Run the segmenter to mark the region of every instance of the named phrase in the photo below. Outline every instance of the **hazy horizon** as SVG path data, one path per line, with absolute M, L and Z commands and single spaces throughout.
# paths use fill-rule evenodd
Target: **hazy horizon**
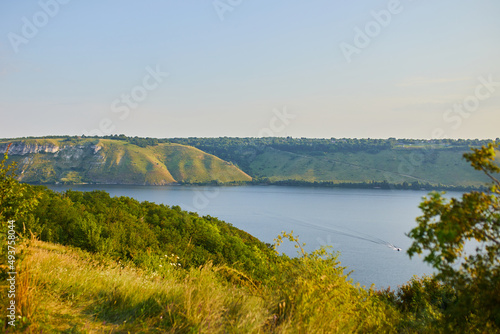
M 499 137 L 500 112 L 499 23 L 500 2 L 492 0 L 431 2 L 406 0 L 318 1 L 313 4 L 295 0 L 268 2 L 261 0 L 218 0 L 195 3 L 168 1 L 110 1 L 103 3 L 96 1 L 79 2 L 67 0 L 31 0 L 0 4 L 0 138 L 59 135 L 120 135 L 163 138 L 184 137 L 259 137 L 263 136 L 321 138 L 495 139 Z
M 287 138 L 289 137 L 293 139 L 353 139 L 360 140 L 364 139 L 385 140 L 393 139 L 398 140 L 420 140 L 425 141 L 440 140 L 440 139 L 424 138 L 395 137 L 382 137 L 378 138 L 368 137 L 311 137 L 283 136 L 274 136 L 273 138 Z M 1 136 L 0 140 L 12 139 L 27 138 L 35 138 L 62 137 L 73 137 L 77 136 L 82 137 L 82 136 L 90 138 L 96 136 L 92 136 L 73 134 L 63 134 L 59 135 L 51 134 L 46 135 L 32 136 L 2 137 Z M 247 138 L 265 138 L 263 137 L 259 137 L 217 136 L 209 136 L 201 137 L 191 136 L 179 137 L 181 136 L 173 137 L 164 137 L 138 136 L 136 137 L 143 138 L 169 139 L 180 138 Z M 462 140 L 489 140 L 496 141 L 500 140 L 500 137 L 492 138 L 441 138 L 441 139 Z M 109 135 L 98 136 L 102 137 L 118 135 L 116 136 L 125 134 L 111 134 Z M 133 136 L 126 136 L 129 137 L 135 137 Z

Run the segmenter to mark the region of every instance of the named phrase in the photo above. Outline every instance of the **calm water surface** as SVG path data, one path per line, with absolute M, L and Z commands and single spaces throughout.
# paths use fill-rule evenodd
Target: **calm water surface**
M 353 281 L 369 287 L 373 282 L 378 288 L 395 287 L 408 281 L 412 276 L 432 273 L 432 269 L 418 257 L 410 260 L 406 252 L 412 241 L 404 235 L 416 225 L 415 219 L 420 213 L 418 205 L 427 191 L 364 189 L 329 189 L 301 187 L 257 186 L 222 187 L 168 186 L 83 185 L 81 186 L 50 186 L 53 190 L 62 191 L 70 188 L 81 191 L 104 190 L 115 196 L 128 196 L 138 200 L 180 206 L 186 210 L 217 217 L 251 234 L 265 242 L 273 243 L 273 239 L 283 231 L 292 231 L 305 243 L 307 252 L 316 249 L 323 245 L 333 246 L 333 250 L 341 252 L 340 261 L 351 273 Z M 279 249 L 290 255 L 296 254 L 295 248 L 288 243 Z M 387 246 L 384 242 L 403 248 L 401 252 L 396 251 Z M 453 197 L 458 197 L 461 193 L 450 193 Z

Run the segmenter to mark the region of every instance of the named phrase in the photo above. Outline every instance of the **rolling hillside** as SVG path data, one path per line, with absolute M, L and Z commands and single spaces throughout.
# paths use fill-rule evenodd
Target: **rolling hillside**
M 253 181 L 259 183 L 298 181 L 307 183 L 322 182 L 333 184 L 351 184 L 377 182 L 387 182 L 391 184 L 429 184 L 433 186 L 456 187 L 480 186 L 489 181 L 484 174 L 473 169 L 461 156 L 472 148 L 487 144 L 487 140 L 462 140 L 356 139 L 258 138 L 185 138 L 160 139 L 119 136 L 114 135 L 102 138 L 54 137 L 31 139 L 0 139 L 0 152 L 4 152 L 8 143 L 13 142 L 9 157 L 19 163 L 18 173 L 21 181 L 33 183 L 87 183 L 155 185 L 195 183 L 243 183 Z
M 122 140 L 87 138 L 82 139 L 68 138 L 58 138 L 56 139 L 29 139 L 25 140 L 17 139 L 0 141 L 0 152 L 5 152 L 8 143 L 12 143 L 9 153 L 10 159 L 17 162 L 19 179 L 24 182 L 35 183 L 87 183 L 160 185 L 180 183 L 208 183 L 212 182 L 221 183 L 250 181 L 252 178 L 232 164 L 193 147 L 170 143 L 162 143 L 152 146 L 142 147 Z
M 289 180 L 297 180 L 313 182 L 332 181 L 340 183 L 345 182 L 354 182 L 387 181 L 391 183 L 414 182 L 462 186 L 477 186 L 488 181 L 484 175 L 472 169 L 462 157 L 461 152 L 446 150 L 435 151 L 426 155 L 422 154 L 418 158 L 408 150 L 386 150 L 376 153 L 358 152 L 352 153 L 348 152 L 326 153 L 319 156 L 306 155 L 276 150 L 269 147 L 256 157 L 250 164 L 249 172 L 255 177 L 266 177 L 272 181 Z
M 470 151 L 470 147 L 479 147 L 486 144 L 488 140 L 443 140 L 381 139 L 332 139 L 284 138 L 175 138 L 170 141 L 194 146 L 202 150 L 234 163 L 255 179 L 273 182 L 280 181 L 291 181 L 345 183 L 381 182 L 386 181 L 391 184 L 398 184 L 418 182 L 424 184 L 465 187 L 470 186 L 477 187 L 489 182 L 488 178 L 482 173 L 473 169 L 463 158 L 463 154 Z

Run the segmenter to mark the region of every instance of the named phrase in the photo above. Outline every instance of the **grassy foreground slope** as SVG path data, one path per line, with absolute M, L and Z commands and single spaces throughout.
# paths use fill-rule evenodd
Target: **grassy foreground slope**
M 54 244 L 31 240 L 23 246 L 24 254 L 19 276 L 18 292 L 22 317 L 17 320 L 16 328 L 9 327 L 9 332 L 79 333 L 296 333 L 395 332 L 398 318 L 395 310 L 363 290 L 352 287 L 341 274 L 331 269 L 315 267 L 314 262 L 304 263 L 296 262 L 303 272 L 291 272 L 282 279 L 278 287 L 250 287 L 236 283 L 229 283 L 223 274 L 228 268 L 208 264 L 188 270 L 178 270 L 171 266 L 159 274 L 155 271 L 141 269 L 76 249 Z M 5 314 L 6 310 L 0 306 L 0 310 Z
M 12 160 L 18 162 L 18 168 L 19 180 L 32 183 L 88 183 L 161 185 L 176 183 L 198 183 L 221 182 L 219 183 L 250 181 L 250 177 L 232 164 L 192 147 L 169 143 L 161 143 L 154 146 L 146 146 L 142 147 L 129 142 L 120 140 L 89 138 L 85 139 L 65 138 L 54 138 L 50 139 L 18 139 L 0 141 L 0 153 L 4 152 L 7 147 L 8 143 L 12 143 L 9 154 Z

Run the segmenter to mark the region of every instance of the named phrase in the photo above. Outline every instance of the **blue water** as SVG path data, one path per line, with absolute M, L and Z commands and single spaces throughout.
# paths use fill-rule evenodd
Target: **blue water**
M 420 214 L 418 206 L 427 191 L 366 189 L 337 189 L 298 187 L 258 186 L 220 187 L 173 186 L 81 185 L 83 186 L 49 186 L 54 190 L 63 191 L 69 188 L 82 191 L 98 189 L 107 191 L 113 196 L 127 196 L 139 200 L 180 206 L 185 210 L 216 217 L 250 233 L 264 242 L 273 243 L 273 239 L 283 231 L 293 231 L 306 246 L 306 251 L 317 249 L 323 245 L 333 246 L 333 250 L 340 252 L 340 261 L 351 273 L 352 280 L 368 287 L 373 283 L 377 288 L 396 287 L 408 281 L 412 276 L 432 273 L 432 269 L 418 257 L 410 260 L 405 250 L 411 245 L 411 240 L 404 235 L 416 226 L 415 218 Z M 290 255 L 296 254 L 296 249 L 290 244 L 286 244 L 278 249 Z M 400 252 L 389 248 L 384 242 L 403 248 Z M 458 197 L 461 193 L 450 193 L 453 197 Z

